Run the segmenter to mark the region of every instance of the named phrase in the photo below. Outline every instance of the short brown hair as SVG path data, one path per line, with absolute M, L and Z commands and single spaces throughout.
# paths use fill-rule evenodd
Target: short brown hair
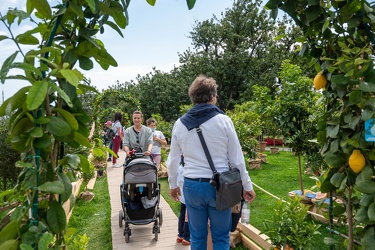
M 157 123 L 155 119 L 152 117 L 150 118 L 146 121 L 147 126 L 151 125 L 153 123 L 157 124 L 155 123 Z
M 206 103 L 207 103 L 212 100 L 212 96 L 217 94 L 217 85 L 215 80 L 204 75 L 199 75 L 192 83 L 189 88 L 188 93 L 189 96 L 193 104 Z
M 133 116 L 135 114 L 140 114 L 142 119 L 143 117 L 143 113 L 141 111 L 137 110 L 133 112 Z

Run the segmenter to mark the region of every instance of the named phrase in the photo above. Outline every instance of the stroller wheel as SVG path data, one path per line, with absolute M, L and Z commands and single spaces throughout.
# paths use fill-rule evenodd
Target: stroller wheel
M 129 232 L 125 232 L 125 242 L 128 243 L 129 242 L 129 238 L 130 236 Z
M 122 210 L 119 210 L 119 227 L 121 228 L 123 224 L 124 215 Z
M 157 240 L 158 242 L 158 235 L 160 232 L 160 227 L 156 221 L 153 228 L 153 232 L 155 236 L 154 238 L 156 242 Z
M 158 213 L 157 211 L 158 214 L 157 215 L 159 218 L 159 225 L 161 228 L 163 221 L 162 209 L 160 208 L 158 208 Z
M 155 232 L 155 241 L 158 241 L 158 232 Z

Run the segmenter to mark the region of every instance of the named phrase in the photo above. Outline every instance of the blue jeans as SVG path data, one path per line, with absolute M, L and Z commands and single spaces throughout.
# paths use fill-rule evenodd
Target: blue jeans
M 185 178 L 183 189 L 188 215 L 191 244 L 191 250 L 198 250 L 207 249 L 208 219 L 209 220 L 214 250 L 230 250 L 230 244 L 229 233 L 230 231 L 232 222 L 231 213 L 231 209 L 224 210 L 220 211 L 216 209 L 216 189 L 210 185 L 209 182 L 202 182 Z

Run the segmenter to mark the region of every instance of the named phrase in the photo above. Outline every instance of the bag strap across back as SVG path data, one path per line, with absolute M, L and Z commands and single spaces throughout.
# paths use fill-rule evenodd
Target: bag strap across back
M 199 126 L 195 128 L 200 140 L 205 153 L 209 164 L 214 174 L 218 172 L 217 171 L 215 167 L 210 154 L 204 138 L 201 130 Z

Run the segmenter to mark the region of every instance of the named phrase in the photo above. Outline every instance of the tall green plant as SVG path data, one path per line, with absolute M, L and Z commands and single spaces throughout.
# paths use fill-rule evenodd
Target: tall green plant
M 365 132 L 364 122 L 374 118 L 375 110 L 375 83 L 374 54 L 375 40 L 374 36 L 375 24 L 375 4 L 365 0 L 325 1 L 315 1 L 305 0 L 295 1 L 273 0 L 267 2 L 266 7 L 272 11 L 272 15 L 276 17 L 279 8 L 288 13 L 302 30 L 305 35 L 298 40 L 302 43 L 300 54 L 308 57 L 315 66 L 317 72 L 321 72 L 328 82 L 322 92 L 325 109 L 318 124 L 318 141 L 324 145 L 321 150 L 325 161 L 330 167 L 329 172 L 321 187 L 322 192 L 335 191 L 340 199 L 344 201 L 345 209 L 336 208 L 336 213 L 347 216 L 348 234 L 347 249 L 357 249 L 354 239 L 356 233 L 364 249 L 372 249 L 375 244 L 375 181 L 373 177 L 375 173 L 375 152 L 373 142 L 365 142 Z M 360 150 L 365 157 L 366 166 L 360 173 L 354 173 L 349 167 L 348 160 L 354 149 Z
M 256 151 L 258 144 L 257 137 L 261 135 L 262 130 L 261 121 L 261 116 L 257 113 L 252 110 L 251 105 L 252 107 L 252 102 L 247 102 L 241 105 L 236 105 L 234 109 L 226 113 L 232 120 L 238 136 L 243 151 L 249 154 L 250 158 L 254 159 L 257 158 Z
M 276 95 L 274 103 L 273 115 L 280 128 L 282 133 L 288 144 L 298 156 L 298 161 L 300 184 L 301 191 L 303 191 L 301 156 L 302 155 L 310 150 L 312 145 L 308 140 L 315 139 L 316 137 L 315 118 L 312 114 L 314 113 L 315 101 L 314 96 L 316 95 L 311 86 L 312 82 L 310 78 L 302 75 L 302 71 L 299 66 L 291 64 L 289 60 L 287 60 L 282 63 L 279 74 L 279 77 L 282 83 L 278 92 Z
M 127 9 L 131 0 L 63 0 L 52 8 L 47 0 L 26 0 L 26 11 L 10 8 L 5 15 L 0 12 L 0 20 L 10 34 L 0 36 L 0 42 L 7 39 L 15 43 L 17 50 L 6 59 L 0 71 L 0 80 L 2 84 L 9 79 L 24 81 L 29 84 L 4 102 L 0 108 L 0 116 L 10 116 L 9 128 L 10 134 L 6 141 L 11 143 L 12 147 L 22 153 L 22 159 L 16 166 L 22 169 L 16 189 L 23 191 L 27 201 L 23 203 L 12 213 L 11 222 L 0 231 L 0 249 L 38 249 L 57 248 L 64 245 L 64 233 L 66 229 L 66 216 L 62 204 L 70 198 L 72 193 L 72 183 L 76 178 L 76 171 L 89 172 L 89 163 L 85 155 L 79 154 L 64 154 L 64 145 L 74 148 L 82 147 L 91 148 L 91 144 L 87 139 L 89 132 L 87 126 L 91 118 L 85 111 L 78 95 L 87 91 L 96 91 L 93 87 L 83 84 L 84 76 L 78 69 L 91 70 L 95 61 L 104 69 L 117 65 L 116 61 L 106 50 L 104 45 L 96 36 L 109 27 L 117 31 L 118 35 L 123 36 L 121 29 L 126 28 L 128 17 Z M 11 31 L 16 22 L 20 25 L 26 22 L 31 28 L 23 33 L 16 35 Z M 189 9 L 193 8 L 196 0 L 187 0 Z M 11 69 L 18 69 L 24 73 L 13 75 Z M 31 45 L 32 49 L 25 51 L 23 45 Z M 157 0 L 146 0 L 150 5 L 154 5 Z
M 81 146 L 92 148 L 87 138 L 89 134 L 87 126 L 91 118 L 83 109 L 78 93 L 96 90 L 80 82 L 85 78 L 76 66 L 86 70 L 93 69 L 93 59 L 104 69 L 118 64 L 107 52 L 102 42 L 94 36 L 100 32 L 104 32 L 105 25 L 112 27 L 122 36 L 120 28 L 126 28 L 126 11 L 129 1 L 120 3 L 112 0 L 95 1 L 67 0 L 51 8 L 47 0 L 34 1 L 28 0 L 26 4 L 26 11 L 11 9 L 4 15 L 0 13 L 0 20 L 9 32 L 8 36 L 1 36 L 0 41 L 7 39 L 14 41 L 18 49 L 6 59 L 1 69 L 0 79 L 3 84 L 8 78 L 28 82 L 27 86 L 21 89 L 13 96 L 6 100 L 0 108 L 0 116 L 10 116 L 9 128 L 10 134 L 7 141 L 11 143 L 12 147 L 22 153 L 22 160 L 16 163 L 22 169 L 16 189 L 23 191 L 27 201 L 23 203 L 12 213 L 11 222 L 0 231 L 0 249 L 33 249 L 46 249 L 52 246 L 64 245 L 64 233 L 66 229 L 66 216 L 61 204 L 70 198 L 72 191 L 72 181 L 76 180 L 76 171 L 89 172 L 89 164 L 85 155 L 79 154 L 64 154 L 64 144 L 74 148 Z M 13 35 L 12 28 L 16 24 L 26 23 L 34 26 L 22 34 Z M 10 70 L 15 68 L 21 70 L 24 74 L 12 75 Z M 24 52 L 23 45 L 33 45 L 32 49 Z

